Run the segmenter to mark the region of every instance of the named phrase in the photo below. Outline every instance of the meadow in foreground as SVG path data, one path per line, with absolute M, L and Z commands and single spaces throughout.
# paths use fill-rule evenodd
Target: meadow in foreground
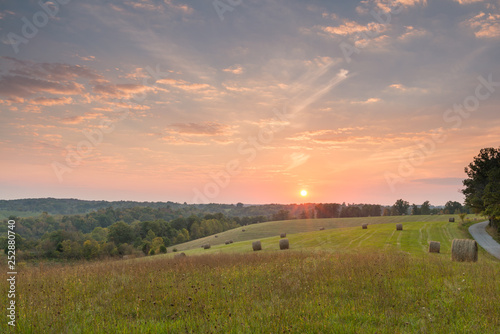
M 362 229 L 321 231 L 334 234 L 327 240 L 341 240 L 343 235 L 352 240 L 358 232 L 357 246 L 346 252 L 315 250 L 303 245 L 304 250 L 298 250 L 208 254 L 175 259 L 165 256 L 156 256 L 142 259 L 59 266 L 27 267 L 21 270 L 18 279 L 18 321 L 17 332 L 28 333 L 279 333 L 287 332 L 302 333 L 495 333 L 500 327 L 500 264 L 481 253 L 478 263 L 452 263 L 444 245 L 444 254 L 428 254 L 423 249 L 421 242 L 417 237 L 417 248 L 411 235 L 425 235 L 424 223 L 415 224 L 414 232 L 409 228 L 399 237 L 375 238 L 367 245 L 358 242 L 368 237 L 359 237 L 368 231 Z M 452 236 L 461 233 L 456 227 L 442 223 Z M 308 244 L 312 242 L 309 237 L 302 235 Z M 7 330 L 6 322 L 2 322 L 2 331 Z M 2 299 L 7 293 L 2 285 Z M 439 239 L 449 238 L 444 232 Z

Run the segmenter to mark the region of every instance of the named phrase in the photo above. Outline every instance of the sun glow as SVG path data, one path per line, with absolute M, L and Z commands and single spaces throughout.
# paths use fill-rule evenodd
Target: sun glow
M 308 192 L 305 190 L 301 190 L 300 193 L 300 195 L 304 197 L 307 196 Z

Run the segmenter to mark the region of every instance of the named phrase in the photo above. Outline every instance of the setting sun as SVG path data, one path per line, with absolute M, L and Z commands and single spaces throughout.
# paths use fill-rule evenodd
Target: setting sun
M 305 190 L 301 190 L 300 193 L 300 195 L 304 197 L 307 196 L 308 192 Z

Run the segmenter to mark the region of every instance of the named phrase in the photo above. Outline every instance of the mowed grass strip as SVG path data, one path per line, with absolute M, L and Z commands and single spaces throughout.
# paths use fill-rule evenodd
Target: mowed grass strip
M 370 225 L 413 222 L 417 221 L 422 222 L 429 222 L 448 221 L 448 217 L 454 217 L 456 222 L 460 220 L 458 215 L 423 215 L 421 216 L 393 216 L 371 217 L 349 218 L 300 219 L 281 221 L 276 221 L 254 224 L 234 229 L 217 234 L 217 238 L 213 235 L 202 238 L 177 245 L 169 247 L 167 252 L 171 252 L 175 248 L 179 251 L 200 248 L 204 243 L 209 243 L 213 246 L 217 245 L 224 244 L 225 240 L 232 240 L 235 242 L 278 236 L 282 233 L 289 233 L 293 234 L 317 231 L 322 227 L 326 229 L 324 230 L 359 226 L 360 230 L 363 224 L 368 224 L 368 230 L 370 230 Z
M 473 264 L 451 262 L 448 257 L 434 256 L 413 257 L 406 253 L 393 249 L 389 251 L 369 251 L 361 247 L 360 252 L 342 253 L 293 250 L 244 254 L 213 254 L 174 259 L 158 256 L 146 261 L 120 261 L 60 267 L 56 266 L 24 268 L 18 275 L 17 320 L 16 333 L 274 333 L 283 332 L 308 333 L 466 333 L 492 333 L 500 329 L 500 267 L 496 261 L 482 261 Z M 14 332 L 3 321 L 0 326 L 3 333 Z M 0 293 L 6 297 L 6 285 L 2 285 Z
M 290 244 L 290 250 L 337 252 L 349 253 L 361 251 L 403 251 L 415 256 L 420 256 L 428 253 L 428 241 L 437 241 L 441 243 L 440 253 L 431 255 L 450 258 L 452 240 L 456 238 L 469 238 L 466 232 L 458 228 L 459 223 L 451 223 L 446 221 L 436 222 L 404 222 L 402 231 L 397 231 L 395 223 L 369 225 L 368 229 L 362 229 L 361 226 L 331 229 L 296 234 L 290 233 L 286 234 Z M 214 246 L 208 250 L 197 248 L 184 252 L 189 256 L 204 254 L 231 253 L 252 253 L 252 239 L 227 245 L 223 244 Z M 276 236 L 260 239 L 262 246 L 262 252 L 271 252 L 278 251 L 280 236 Z M 494 258 L 481 249 L 479 257 L 489 260 Z M 172 253 L 159 256 L 172 257 Z

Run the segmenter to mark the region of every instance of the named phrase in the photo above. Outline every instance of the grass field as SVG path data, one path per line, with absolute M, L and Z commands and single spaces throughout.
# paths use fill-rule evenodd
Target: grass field
M 252 252 L 250 239 L 227 245 L 217 245 L 208 250 L 196 248 L 186 251 L 187 258 L 173 259 L 171 254 L 128 260 L 77 264 L 73 265 L 29 266 L 18 269 L 18 333 L 302 333 L 497 333 L 500 326 L 500 263 L 481 251 L 478 263 L 457 263 L 450 260 L 450 243 L 453 238 L 467 237 L 466 230 L 458 228 L 458 224 L 439 221 L 405 222 L 403 231 L 396 231 L 394 221 L 385 224 L 378 220 L 363 231 L 356 221 L 319 231 L 314 228 L 310 232 L 292 233 L 287 230 L 291 250 L 278 251 L 279 236 L 262 237 L 263 252 Z M 441 241 L 441 254 L 427 254 L 428 240 Z M 258 234 L 259 225 L 252 225 L 247 231 Z M 9 330 L 5 319 L 0 328 L 3 333 Z M 6 301 L 6 287 L 2 284 L 1 297 Z M 277 232 L 266 222 L 266 233 Z M 352 223 L 355 227 L 344 226 Z
M 447 221 L 449 217 L 454 217 L 456 222 L 460 221 L 458 215 L 449 215 L 445 216 L 435 215 L 428 215 L 426 216 L 399 216 L 377 217 L 345 218 L 334 218 L 274 221 L 250 225 L 220 233 L 216 236 L 210 236 L 191 241 L 180 245 L 169 247 L 167 251 L 171 252 L 175 248 L 180 251 L 199 248 L 203 244 L 208 243 L 215 245 L 224 244 L 225 240 L 243 241 L 263 238 L 280 235 L 282 233 L 294 234 L 299 233 L 317 231 L 322 227 L 327 230 L 330 229 L 360 226 L 365 223 L 371 224 L 400 223 L 420 221 L 421 222 L 428 222 Z M 472 218 L 480 219 L 479 217 L 471 216 Z

